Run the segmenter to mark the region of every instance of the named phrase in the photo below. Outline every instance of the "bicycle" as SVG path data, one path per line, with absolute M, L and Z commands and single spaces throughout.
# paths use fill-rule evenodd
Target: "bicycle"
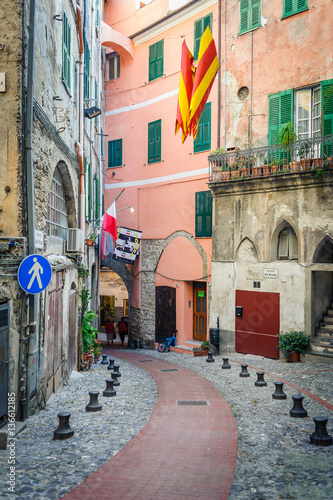
M 158 347 L 158 351 L 160 352 L 164 352 L 167 350 L 169 353 L 170 349 L 170 345 L 173 343 L 174 346 L 177 346 L 177 341 L 176 336 L 178 332 L 176 331 L 170 338 L 166 338 L 165 342 L 163 343 L 159 343 Z

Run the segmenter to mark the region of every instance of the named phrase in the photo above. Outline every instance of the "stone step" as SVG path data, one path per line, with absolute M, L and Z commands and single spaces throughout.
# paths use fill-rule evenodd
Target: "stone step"
M 317 330 L 316 335 L 317 337 L 322 336 L 329 337 L 333 337 L 333 330 L 325 327 L 321 327 Z
M 324 315 L 323 319 L 321 320 L 321 324 L 333 324 L 333 316 Z
M 329 363 L 331 367 L 333 363 L 333 353 L 319 352 L 312 350 L 308 351 L 305 355 L 305 361 L 310 361 Z
M 333 355 L 333 345 L 327 344 L 328 345 L 324 344 L 311 343 L 311 349 L 313 352 L 320 353 L 330 354 Z
M 333 317 L 333 309 L 329 308 L 327 311 L 327 313 L 325 315 L 332 317 Z

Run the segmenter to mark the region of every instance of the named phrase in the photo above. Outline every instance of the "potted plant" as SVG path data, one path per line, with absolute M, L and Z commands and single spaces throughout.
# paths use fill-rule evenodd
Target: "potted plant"
M 291 331 L 287 332 L 282 332 L 278 335 L 279 341 L 278 346 L 281 351 L 288 357 L 288 361 L 294 362 L 299 361 L 300 354 L 304 354 L 310 345 L 310 336 L 306 335 L 304 331 Z
M 278 142 L 282 145 L 283 149 L 287 151 L 287 162 L 288 164 L 293 156 L 291 148 L 291 143 L 297 140 L 297 135 L 296 130 L 295 130 L 293 125 L 289 122 L 280 130 L 278 138 Z
M 88 237 L 86 240 L 86 244 L 89 246 L 94 246 L 95 240 L 97 239 L 98 235 L 96 233 L 92 232 Z
M 207 352 L 209 348 L 210 344 L 208 340 L 206 340 L 202 342 L 201 347 L 202 350 Z
M 101 354 L 102 350 L 101 346 L 101 342 L 99 339 L 95 338 L 92 341 L 92 345 L 94 358 L 95 362 L 98 360 Z
M 199 347 L 194 347 L 193 350 L 193 355 L 196 356 L 203 356 L 208 353 L 207 352 L 207 351 L 202 350 L 201 346 Z
M 94 319 L 98 316 L 92 311 L 88 309 L 89 302 L 91 298 L 88 290 L 84 288 L 80 294 L 82 306 L 81 309 L 81 345 L 82 355 L 83 359 L 88 359 L 91 364 L 92 359 L 93 349 L 93 342 L 96 337 L 98 333 L 98 329 L 93 326 Z
M 302 170 L 309 170 L 311 165 L 313 153 L 311 146 L 311 142 L 306 140 L 304 141 L 303 141 L 298 149 L 298 154 L 301 160 L 301 164 Z M 311 157 L 309 158 L 308 159 L 309 152 Z

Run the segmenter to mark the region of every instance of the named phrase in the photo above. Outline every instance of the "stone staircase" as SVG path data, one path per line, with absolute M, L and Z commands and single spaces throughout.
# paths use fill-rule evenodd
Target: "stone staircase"
M 317 329 L 315 338 L 311 341 L 311 350 L 309 354 L 315 355 L 319 356 L 323 358 L 331 358 L 325 361 L 331 361 L 333 364 L 333 302 L 327 310 L 320 322 L 319 328 Z

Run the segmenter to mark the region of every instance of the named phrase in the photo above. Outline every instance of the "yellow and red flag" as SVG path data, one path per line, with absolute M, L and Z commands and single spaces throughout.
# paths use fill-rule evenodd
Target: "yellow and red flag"
M 198 62 L 195 75 L 190 106 L 189 133 L 193 135 L 194 140 L 196 138 L 198 123 L 207 100 L 216 75 L 219 67 L 219 63 L 215 43 L 210 30 L 209 26 L 208 26 L 202 36 L 200 42 L 198 57 Z
M 194 75 L 193 56 L 187 47 L 185 40 L 184 39 L 182 46 L 181 66 L 179 88 L 175 129 L 175 134 L 177 134 L 180 128 L 182 131 L 182 142 L 183 144 L 189 134 L 189 129 L 190 103 L 192 94 Z

